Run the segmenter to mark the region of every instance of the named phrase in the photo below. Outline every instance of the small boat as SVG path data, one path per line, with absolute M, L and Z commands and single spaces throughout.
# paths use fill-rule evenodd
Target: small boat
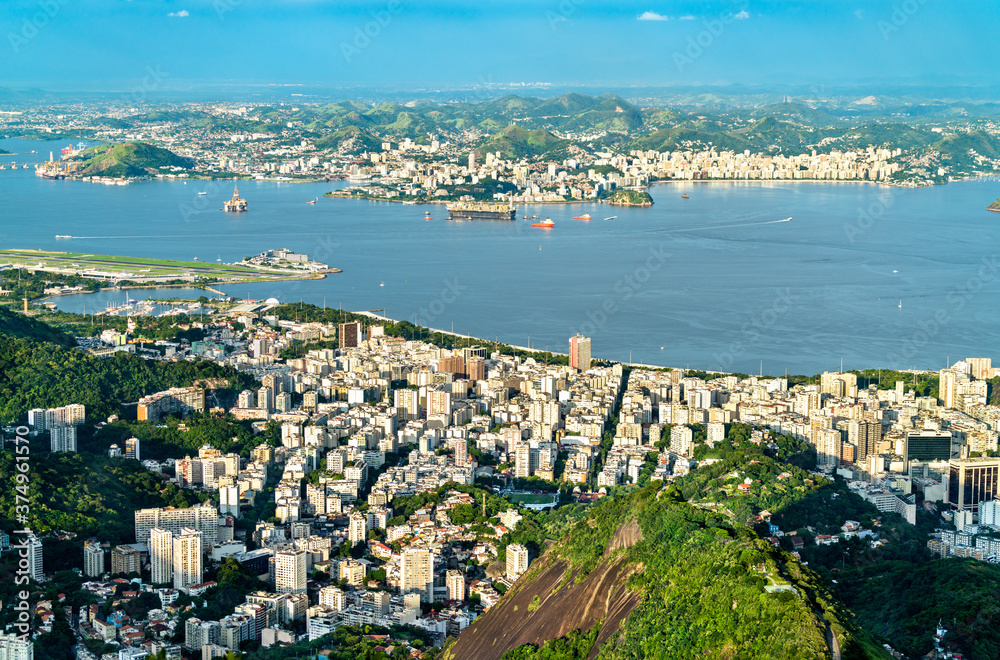
M 583 214 L 585 215 L 578 216 L 574 216 L 573 219 L 576 220 L 588 221 L 592 219 L 590 214 Z
M 531 219 L 538 219 L 539 216 L 537 215 L 533 215 L 532 214 Z
M 384 281 L 382 282 L 380 282 L 380 287 L 384 287 Z
M 898 306 L 898 308 L 902 308 L 901 300 L 900 299 Z
M 313 204 L 313 205 L 317 202 L 314 200 L 313 200 L 305 202 L 308 204 Z
M 208 194 L 208 193 L 204 191 L 196 193 L 200 196 L 203 196 Z
M 535 227 L 549 229 L 553 228 L 555 224 L 550 218 L 546 218 L 541 221 L 536 223 L 532 223 L 531 227 Z
M 55 238 L 58 239 L 69 239 L 73 237 L 69 235 L 68 235 L 56 235 Z
M 609 216 L 611 217 L 607 217 L 603 220 L 612 220 L 617 218 L 617 216 Z
M 198 257 L 193 257 L 193 261 L 198 261 Z
M 685 199 L 689 199 L 689 198 L 688 194 L 684 193 L 686 194 L 682 194 L 682 198 Z

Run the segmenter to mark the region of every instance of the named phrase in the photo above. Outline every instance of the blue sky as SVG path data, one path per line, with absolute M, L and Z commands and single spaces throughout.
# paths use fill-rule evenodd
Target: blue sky
M 366 2 L 314 0 L 4 0 L 0 5 L 0 87 L 75 90 L 118 90 L 135 88 L 155 70 L 158 90 L 202 89 L 237 84 L 335 86 L 374 85 L 399 88 L 468 87 L 483 82 L 509 83 L 530 81 L 601 86 L 794 83 L 816 86 L 876 81 L 994 84 L 1000 81 L 992 44 L 999 20 L 994 5 L 984 2 L 947 3 L 936 0 L 881 2 L 751 2 L 598 2 L 591 0 L 480 2 L 393 0 Z

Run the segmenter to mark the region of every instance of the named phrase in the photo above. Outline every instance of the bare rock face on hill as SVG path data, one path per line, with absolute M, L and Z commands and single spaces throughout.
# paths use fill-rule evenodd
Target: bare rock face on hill
M 596 657 L 599 648 L 618 628 L 639 601 L 638 594 L 627 589 L 625 580 L 637 570 L 637 566 L 628 566 L 622 557 L 605 561 L 579 583 L 566 579 L 567 570 L 572 570 L 567 562 L 546 557 L 515 585 L 504 599 L 485 617 L 478 619 L 458 640 L 445 657 L 458 659 L 497 660 L 508 650 L 527 644 L 539 645 L 550 639 L 562 637 L 574 630 L 589 630 L 596 624 L 602 625 L 590 657 Z M 606 557 L 641 540 L 642 533 L 636 520 L 620 525 L 607 547 Z
M 459 635 L 440 656 L 447 660 L 596 660 L 719 658 L 753 658 L 757 660 L 825 660 L 831 657 L 889 659 L 885 650 L 853 622 L 853 617 L 831 594 L 816 574 L 742 525 L 733 525 L 724 515 L 685 503 L 678 488 L 656 481 L 637 491 L 618 493 L 599 502 L 538 558 L 498 603 Z

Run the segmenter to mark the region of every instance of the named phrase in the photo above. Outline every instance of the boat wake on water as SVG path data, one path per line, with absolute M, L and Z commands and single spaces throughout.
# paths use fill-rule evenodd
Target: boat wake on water
M 703 225 L 688 227 L 664 229 L 657 233 L 678 233 L 698 231 L 703 231 L 730 228 L 737 228 L 758 226 L 785 223 L 793 220 L 792 216 L 784 219 L 756 222 L 731 224 L 723 225 Z

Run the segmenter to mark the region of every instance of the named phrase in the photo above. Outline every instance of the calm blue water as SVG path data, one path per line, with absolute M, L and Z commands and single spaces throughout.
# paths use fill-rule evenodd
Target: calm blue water
M 911 190 L 856 184 L 719 182 L 658 185 L 652 189 L 654 207 L 630 210 L 589 204 L 522 207 L 518 212 L 553 218 L 555 230 L 532 229 L 528 223 L 446 223 L 444 207 L 324 199 L 321 194 L 344 183 L 239 183 L 251 211 L 237 216 L 217 210 L 232 193 L 232 183 L 157 181 L 120 187 L 40 179 L 30 170 L 0 171 L 0 245 L 167 258 L 233 261 L 269 248 L 287 247 L 344 270 L 324 280 L 224 287 L 230 294 L 376 311 L 435 327 L 564 353 L 568 337 L 579 331 L 593 338 L 594 356 L 697 368 L 749 371 L 804 373 L 844 367 L 939 368 L 963 356 L 997 356 L 1000 294 L 1000 216 L 984 209 L 1000 192 L 997 182 L 977 181 Z M 72 311 L 104 307 L 101 295 L 58 299 L 60 308 Z M 59 144 L 6 140 L 0 146 L 10 151 L 38 150 L 38 161 Z M 169 291 L 133 291 L 133 298 L 177 296 Z M 588 223 L 570 219 L 586 211 L 595 217 Z M 25 156 L 1 156 L 0 162 L 23 161 Z M 56 241 L 56 233 L 82 237 Z M 435 220 L 422 219 L 428 208 Z

